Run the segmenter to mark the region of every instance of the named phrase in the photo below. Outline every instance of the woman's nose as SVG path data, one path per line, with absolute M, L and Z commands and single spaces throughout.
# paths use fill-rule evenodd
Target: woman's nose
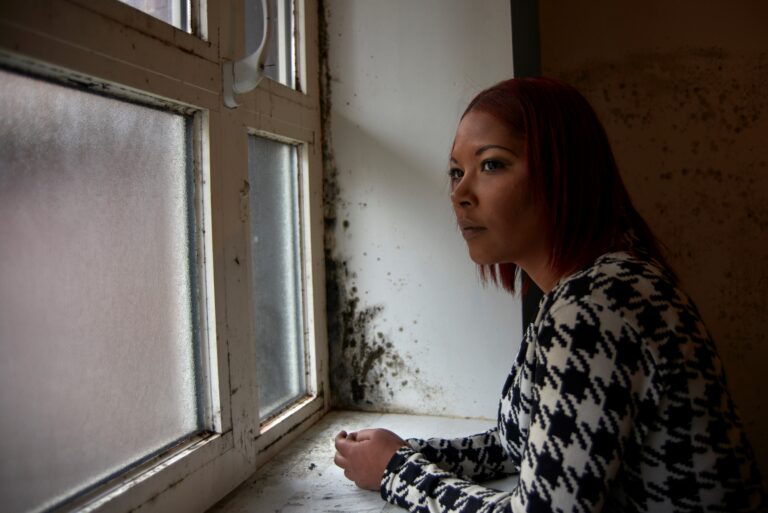
M 476 196 L 473 189 L 473 184 L 470 176 L 464 175 L 454 186 L 451 195 L 451 200 L 455 208 L 456 207 L 467 207 L 476 203 Z

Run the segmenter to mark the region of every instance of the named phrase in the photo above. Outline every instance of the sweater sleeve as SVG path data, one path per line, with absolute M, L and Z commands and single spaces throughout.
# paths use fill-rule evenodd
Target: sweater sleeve
M 467 437 L 452 439 L 432 438 L 427 440 L 417 439 L 411 439 L 407 440 L 410 447 L 416 452 L 420 453 L 428 462 L 436 464 L 440 468 L 458 476 L 480 481 L 491 479 L 495 479 L 517 473 L 518 469 L 500 443 L 498 427 L 494 427 L 486 432 Z
M 497 491 L 481 486 L 470 480 L 461 478 L 450 472 L 442 469 L 408 446 L 403 446 L 391 459 L 382 479 L 381 494 L 384 499 L 413 513 L 457 512 L 468 513 L 482 512 L 487 513 L 510 512 L 510 493 Z
M 652 367 L 650 354 L 644 353 L 635 331 L 617 314 L 599 305 L 573 303 L 550 311 L 540 323 L 533 360 L 528 362 L 531 400 L 530 425 L 527 430 L 522 425 L 523 445 L 518 487 L 511 492 L 500 492 L 480 486 L 432 463 L 412 446 L 402 448 L 392 459 L 383 477 L 381 490 L 383 498 L 412 512 L 478 512 L 593 513 L 603 511 L 609 486 L 619 472 L 622 456 L 632 432 L 635 415 L 647 395 Z

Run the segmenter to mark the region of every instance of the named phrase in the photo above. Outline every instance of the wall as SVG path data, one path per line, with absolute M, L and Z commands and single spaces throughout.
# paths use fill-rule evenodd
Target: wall
M 709 2 L 652 0 L 641 2 L 540 0 L 542 73 L 574 83 L 591 101 L 605 124 L 625 180 L 637 206 L 670 251 L 671 260 L 719 346 L 733 394 L 765 474 L 768 470 L 768 383 L 763 372 L 768 360 L 768 338 L 764 324 L 768 318 L 768 145 L 767 93 L 768 81 L 768 3 L 757 1 Z
M 454 220 L 448 197 L 447 162 L 457 121 L 468 100 L 482 89 L 512 75 L 510 12 L 508 0 L 491 0 L 470 3 L 462 0 L 392 1 L 328 0 L 326 6 L 325 49 L 328 55 L 326 106 L 331 125 L 326 133 L 326 201 L 330 368 L 334 405 L 348 408 L 494 418 L 500 391 L 522 337 L 519 301 L 492 288 L 482 289 Z

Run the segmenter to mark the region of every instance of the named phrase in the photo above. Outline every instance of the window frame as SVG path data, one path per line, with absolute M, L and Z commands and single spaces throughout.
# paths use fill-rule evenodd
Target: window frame
M 242 7 L 225 2 L 204 2 L 196 19 L 201 20 L 200 36 L 191 35 L 116 0 L 16 0 L 0 4 L 0 61 L 10 67 L 76 81 L 122 97 L 152 97 L 155 103 L 186 107 L 195 111 L 194 138 L 199 200 L 198 236 L 203 242 L 202 266 L 201 330 L 207 334 L 208 360 L 212 369 L 210 383 L 212 401 L 211 432 L 194 437 L 88 493 L 57 507 L 52 511 L 124 512 L 140 508 L 150 512 L 207 510 L 329 410 L 323 245 L 322 178 L 317 0 L 296 0 L 297 65 L 302 92 L 265 78 L 253 92 L 237 96 L 242 105 L 235 110 L 224 107 L 222 91 L 222 62 L 243 57 Z M 298 144 L 301 173 L 301 222 L 306 333 L 307 383 L 310 394 L 263 424 L 259 418 L 253 330 L 251 324 L 250 236 L 247 189 L 247 143 L 250 133 Z

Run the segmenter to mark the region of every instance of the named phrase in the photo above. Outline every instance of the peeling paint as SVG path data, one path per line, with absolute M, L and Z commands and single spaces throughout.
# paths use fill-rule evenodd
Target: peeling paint
M 249 210 L 249 197 L 250 185 L 247 180 L 243 180 L 243 184 L 239 192 L 240 196 L 240 221 L 244 223 L 248 220 Z

